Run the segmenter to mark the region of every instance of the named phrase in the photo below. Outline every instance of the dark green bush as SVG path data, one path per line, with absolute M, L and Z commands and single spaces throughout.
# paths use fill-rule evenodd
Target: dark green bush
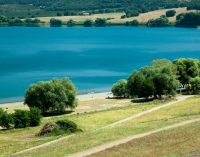
M 19 110 L 15 110 L 14 117 L 14 127 L 17 128 L 23 128 L 31 126 L 30 125 L 30 123 L 31 119 L 30 121 L 29 111 Z
M 166 12 L 166 17 L 171 17 L 175 16 L 176 12 L 175 10 L 169 10 L 167 11 Z
M 31 108 L 29 113 L 30 119 L 30 126 L 36 126 L 40 125 L 41 121 L 41 110 L 37 108 L 33 107 L 35 108 Z
M 93 23 L 92 20 L 88 20 L 90 19 L 86 20 L 85 20 L 83 24 L 85 27 L 91 27 Z
M 13 126 L 13 119 L 12 115 L 7 113 L 7 112 L 0 108 L 0 126 L 3 128 L 9 129 L 11 126 L 12 124 Z
M 51 18 L 50 21 L 50 26 L 55 27 L 60 27 L 62 25 L 62 21 L 58 19 Z
M 61 129 L 65 131 L 70 132 L 72 133 L 77 131 L 78 130 L 78 126 L 73 122 L 68 120 L 60 120 L 55 123 L 61 128 L 59 129 Z
M 105 26 L 106 24 L 106 19 L 97 18 L 95 21 L 95 25 L 98 26 Z

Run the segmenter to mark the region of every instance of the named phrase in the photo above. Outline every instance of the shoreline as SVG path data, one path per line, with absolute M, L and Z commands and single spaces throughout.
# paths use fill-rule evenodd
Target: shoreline
M 108 97 L 112 97 L 113 96 L 111 92 L 107 91 L 103 92 L 92 92 L 85 94 L 81 94 L 77 95 L 77 99 L 81 101 L 84 101 L 96 99 L 104 99 Z M 2 107 L 6 108 L 5 107 L 13 106 L 24 105 L 24 102 L 22 101 L 14 101 L 12 102 L 4 102 L 0 103 L 0 108 Z

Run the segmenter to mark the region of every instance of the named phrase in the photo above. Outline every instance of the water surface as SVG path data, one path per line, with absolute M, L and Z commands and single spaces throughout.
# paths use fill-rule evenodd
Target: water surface
M 108 91 L 113 83 L 117 80 L 123 78 L 127 78 L 132 71 L 145 65 L 149 65 L 153 59 L 166 58 L 173 60 L 180 57 L 200 58 L 200 30 L 196 29 L 172 28 L 144 28 L 122 27 L 107 27 L 101 28 L 97 27 L 87 28 L 82 27 L 74 28 L 43 28 L 21 27 L 0 27 L 0 101 L 16 100 L 21 99 L 29 85 L 38 81 L 51 79 L 57 77 L 61 78 L 67 76 L 76 84 L 79 93 L 94 92 Z

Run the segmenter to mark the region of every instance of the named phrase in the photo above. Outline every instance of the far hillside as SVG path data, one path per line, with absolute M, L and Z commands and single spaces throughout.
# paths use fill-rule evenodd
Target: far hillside
M 59 0 L 55 1 L 51 0 L 0 0 L 0 15 L 8 16 L 12 17 L 37 17 L 46 16 L 79 15 L 102 13 L 115 12 L 125 12 L 127 17 L 137 16 L 140 13 L 144 13 L 155 10 L 166 9 L 171 8 L 186 7 L 189 9 L 200 9 L 200 0 L 190 0 L 192 1 L 184 0 L 129 0 L 125 0 L 121 1 L 117 0 L 89 0 L 91 1 L 85 0 Z

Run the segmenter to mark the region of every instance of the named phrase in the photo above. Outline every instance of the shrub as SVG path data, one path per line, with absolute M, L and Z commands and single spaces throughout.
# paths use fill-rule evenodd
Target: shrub
M 90 21 L 88 18 L 88 20 L 84 21 L 83 25 L 86 27 L 91 27 L 93 23 L 91 19 Z
M 43 116 L 46 113 L 64 113 L 66 108 L 74 109 L 77 105 L 76 96 L 76 90 L 73 84 L 69 79 L 65 78 L 66 79 L 54 79 L 49 81 L 45 81 L 34 84 L 30 86 L 26 93 L 25 97 L 25 101 L 24 103 L 28 105 L 31 109 L 31 107 L 35 107 L 39 108 L 42 112 Z
M 61 128 L 59 129 L 63 130 L 67 132 L 71 132 L 72 133 L 77 131 L 78 130 L 78 126 L 73 122 L 68 120 L 60 120 L 55 123 Z
M 0 126 L 3 128 L 9 129 L 11 126 L 12 124 L 13 126 L 13 119 L 12 115 L 7 113 L 7 112 L 0 108 Z
M 105 26 L 106 24 L 106 20 L 105 19 L 97 18 L 95 21 L 95 25 L 98 26 Z
M 128 96 L 127 89 L 127 80 L 120 80 L 112 86 L 112 90 L 111 90 L 114 96 L 119 97 L 127 97 Z
M 192 78 L 191 77 L 190 82 L 192 88 L 193 94 L 200 94 L 200 77 L 194 77 L 196 78 Z
M 166 12 L 166 17 L 171 17 L 175 16 L 176 12 L 175 10 L 169 10 L 167 11 Z
M 74 26 L 75 25 L 75 21 L 71 19 L 68 21 L 67 22 L 67 26 L 70 27 Z
M 153 19 L 152 19 L 147 22 L 147 26 L 150 27 L 165 27 L 170 25 L 170 23 L 168 19 L 167 18 L 159 17 L 161 18 Z
M 50 21 L 50 26 L 55 27 L 60 27 L 62 25 L 62 21 L 57 19 L 51 18 Z
M 41 110 L 37 108 L 33 107 L 34 108 L 31 108 L 29 113 L 30 119 L 30 126 L 36 126 L 40 125 L 41 121 Z
M 138 26 L 139 24 L 140 23 L 136 20 L 133 20 L 129 22 L 126 22 L 126 25 L 129 26 Z
M 19 110 L 15 110 L 14 117 L 14 127 L 17 128 L 23 128 L 31 126 L 30 125 L 30 120 L 29 111 Z
M 53 132 L 58 129 L 59 126 L 57 124 L 49 122 L 50 123 L 47 123 L 45 124 L 37 135 L 38 136 L 44 136 L 49 134 Z

